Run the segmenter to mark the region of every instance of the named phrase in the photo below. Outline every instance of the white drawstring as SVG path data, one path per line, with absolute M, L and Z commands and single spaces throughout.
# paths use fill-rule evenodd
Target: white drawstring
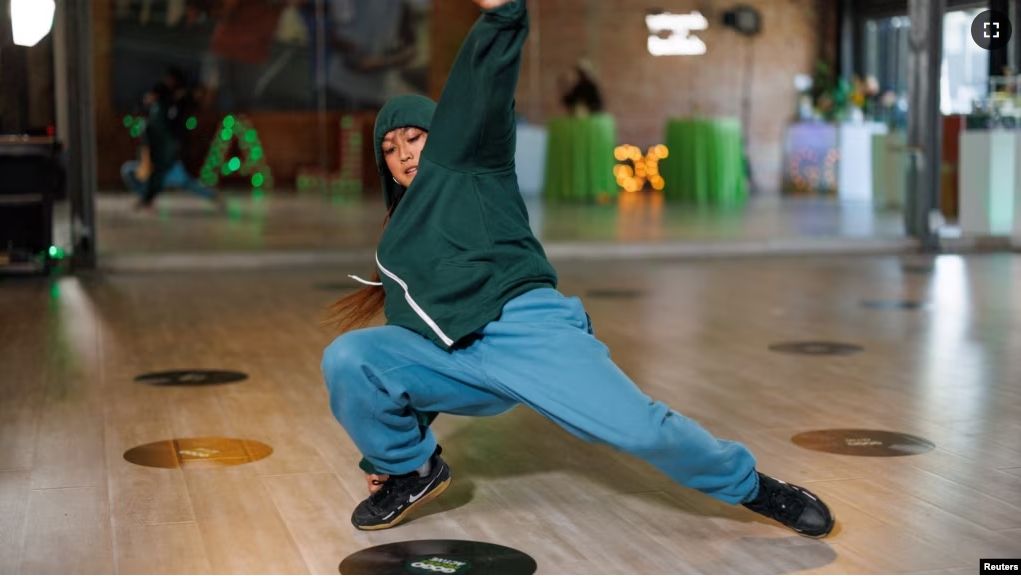
M 373 286 L 382 286 L 382 282 L 374 282 L 365 280 L 357 276 L 353 275 L 349 275 L 349 277 L 363 284 Z

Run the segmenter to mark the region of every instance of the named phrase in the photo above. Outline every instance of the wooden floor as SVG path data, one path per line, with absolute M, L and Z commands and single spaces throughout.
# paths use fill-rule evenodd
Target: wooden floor
M 977 573 L 980 558 L 1021 558 L 1021 256 L 940 257 L 930 273 L 907 273 L 897 257 L 593 263 L 561 265 L 562 292 L 583 297 L 600 336 L 621 366 L 646 392 L 701 422 L 715 434 L 748 444 L 765 472 L 809 487 L 828 501 L 840 521 L 834 535 L 825 540 L 804 539 L 739 507 L 724 505 L 673 484 L 641 461 L 577 440 L 524 407 L 488 420 L 442 416 L 435 426 L 455 477 L 450 490 L 404 526 L 378 533 L 359 533 L 348 523 L 352 508 L 365 494 L 357 452 L 328 409 L 318 361 L 331 336 L 315 325 L 321 311 L 339 292 L 319 288 L 365 269 L 181 274 L 97 275 L 46 280 L 0 280 L 0 573 L 333 573 L 346 555 L 379 543 L 415 539 L 473 539 L 511 546 L 534 556 L 542 573 Z M 228 436 L 262 441 L 275 449 L 268 459 L 232 468 L 160 469 L 131 465 L 122 456 L 131 447 L 169 438 Z M 808 451 L 789 441 L 798 432 L 830 428 L 874 428 L 915 434 L 935 442 L 934 452 L 904 458 L 863 458 Z M 140 373 L 191 368 L 239 370 L 251 376 L 241 383 L 206 387 L 157 387 L 132 381 Z M 864 346 L 860 355 L 833 357 L 786 356 L 767 350 L 774 342 L 823 339 Z M 861 300 L 923 299 L 929 306 L 921 310 L 863 309 Z M 585 296 L 594 289 L 637 290 L 631 299 L 602 299 Z

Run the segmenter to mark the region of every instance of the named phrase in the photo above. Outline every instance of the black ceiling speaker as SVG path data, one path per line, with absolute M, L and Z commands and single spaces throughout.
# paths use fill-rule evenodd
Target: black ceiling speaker
M 760 12 L 751 7 L 745 6 L 738 6 L 730 10 L 724 11 L 723 21 L 724 25 L 733 28 L 743 35 L 750 36 L 757 35 L 761 30 L 761 24 L 762 20 Z

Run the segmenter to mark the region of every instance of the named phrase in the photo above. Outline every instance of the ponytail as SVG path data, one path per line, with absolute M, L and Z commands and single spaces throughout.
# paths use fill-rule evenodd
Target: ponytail
M 365 287 L 353 293 L 341 298 L 329 306 L 323 324 L 341 334 L 356 329 L 367 327 L 378 314 L 383 311 L 385 300 L 385 292 L 382 286 L 374 285 Z M 383 225 L 384 230 L 401 197 L 397 197 L 393 203 L 384 220 Z M 372 282 L 380 282 L 378 270 L 373 273 Z

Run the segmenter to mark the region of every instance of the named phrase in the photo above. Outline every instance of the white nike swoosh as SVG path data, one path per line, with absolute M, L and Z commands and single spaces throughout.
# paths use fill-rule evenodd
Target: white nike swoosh
M 409 503 L 414 503 L 419 499 L 427 492 L 434 482 L 435 482 L 436 478 L 429 483 L 423 491 L 418 494 L 409 497 Z

